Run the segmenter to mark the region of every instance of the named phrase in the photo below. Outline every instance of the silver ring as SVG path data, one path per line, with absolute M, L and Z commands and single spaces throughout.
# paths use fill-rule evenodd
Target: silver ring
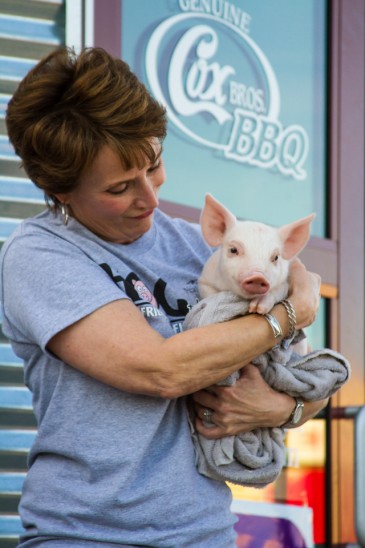
M 213 423 L 212 418 L 213 411 L 210 409 L 206 408 L 203 413 L 204 420 L 206 423 L 211 424 Z

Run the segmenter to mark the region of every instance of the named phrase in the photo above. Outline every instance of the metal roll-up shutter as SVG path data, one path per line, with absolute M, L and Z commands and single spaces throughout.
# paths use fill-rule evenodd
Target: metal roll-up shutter
M 0 246 L 22 219 L 36 214 L 45 208 L 44 194 L 28 180 L 10 144 L 6 133 L 5 114 L 8 102 L 20 81 L 39 59 L 65 42 L 65 6 L 63 0 L 0 0 Z M 0 336 L 0 547 L 5 548 L 15 547 L 22 529 L 17 511 L 21 490 L 26 471 L 27 453 L 36 433 L 36 423 L 32 412 L 31 395 L 23 383 L 23 372 L 22 363 L 13 352 L 1 331 Z

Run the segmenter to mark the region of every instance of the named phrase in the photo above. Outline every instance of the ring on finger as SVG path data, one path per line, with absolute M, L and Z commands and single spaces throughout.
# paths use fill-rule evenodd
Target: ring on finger
M 203 419 L 206 423 L 211 424 L 213 423 L 212 418 L 213 411 L 210 409 L 206 408 L 203 412 Z

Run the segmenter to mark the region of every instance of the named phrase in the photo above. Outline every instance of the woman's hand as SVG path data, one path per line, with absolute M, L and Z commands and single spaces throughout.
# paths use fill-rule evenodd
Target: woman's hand
M 196 417 L 195 425 L 198 432 L 209 439 L 218 439 L 225 436 L 235 435 L 253 430 L 262 427 L 277 427 L 285 423 L 289 418 L 295 406 L 295 400 L 290 396 L 273 390 L 264 380 L 256 366 L 249 364 L 242 369 L 240 377 L 234 386 L 224 387 L 215 385 L 208 390 L 202 390 L 193 394 Z M 320 402 L 305 402 L 303 417 L 298 426 L 316 414 L 327 404 L 327 399 Z M 207 409 L 212 411 L 211 420 L 213 424 L 207 427 L 203 423 L 204 413 Z
M 318 274 L 307 271 L 304 265 L 299 259 L 295 259 L 291 264 L 290 268 L 289 283 L 289 292 L 288 296 L 293 306 L 296 313 L 297 321 L 296 328 L 300 329 L 310 325 L 314 322 L 318 308 L 320 299 L 320 291 L 321 279 Z
M 289 416 L 295 403 L 293 398 L 275 391 L 265 382 L 256 366 L 249 364 L 241 370 L 241 375 L 235 385 L 228 387 L 223 387 L 215 385 L 208 390 L 201 390 L 193 395 L 197 417 L 196 422 L 196 429 L 207 438 L 214 439 L 250 431 L 260 427 L 273 427 L 284 423 Z M 206 427 L 203 423 L 205 409 L 210 409 L 214 412 L 211 417 L 214 427 Z

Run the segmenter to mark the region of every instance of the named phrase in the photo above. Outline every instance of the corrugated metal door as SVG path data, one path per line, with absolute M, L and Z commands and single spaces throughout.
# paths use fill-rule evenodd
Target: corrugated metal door
M 10 144 L 6 133 L 5 116 L 8 101 L 22 78 L 35 63 L 42 57 L 65 41 L 65 6 L 63 0 L 0 0 L 0 246 L 21 220 L 37 213 L 45 207 L 43 193 L 28 180 Z M 31 395 L 23 384 L 23 374 L 21 361 L 15 356 L 4 336 L 0 333 L 0 543 L 3 548 L 15 547 L 21 527 L 17 511 L 21 488 L 25 476 L 27 452 L 35 434 L 36 425 L 31 406 Z

